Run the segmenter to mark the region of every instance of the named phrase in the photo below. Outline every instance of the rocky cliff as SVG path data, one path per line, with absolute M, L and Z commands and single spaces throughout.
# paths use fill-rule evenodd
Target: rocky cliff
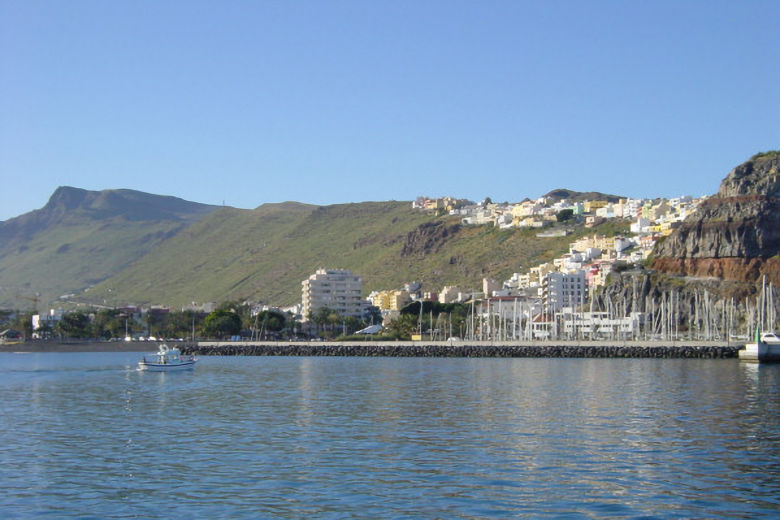
M 763 275 L 780 286 L 780 152 L 770 152 L 757 155 L 733 169 L 723 181 L 717 194 L 706 201 L 671 235 L 657 245 L 653 256 L 652 267 L 661 273 L 699 277 L 713 277 L 741 282 L 755 283 Z

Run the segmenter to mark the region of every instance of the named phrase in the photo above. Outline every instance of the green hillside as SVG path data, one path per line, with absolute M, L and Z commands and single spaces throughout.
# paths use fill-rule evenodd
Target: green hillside
M 365 294 L 372 290 L 394 288 L 413 280 L 423 282 L 425 290 L 439 291 L 443 285 L 457 285 L 464 289 L 481 287 L 482 277 L 504 279 L 539 262 L 548 260 L 566 251 L 569 242 L 587 233 L 582 227 L 566 238 L 537 238 L 534 230 L 498 230 L 490 226 L 464 227 L 456 217 L 437 217 L 412 209 L 409 202 L 367 202 L 320 207 L 291 203 L 264 205 L 254 210 L 220 209 L 156 247 L 128 268 L 79 296 L 79 302 L 117 305 L 134 303 L 178 306 L 195 302 L 248 299 L 286 306 L 300 301 L 301 282 L 319 267 L 349 269 L 363 277 Z
M 80 293 L 86 288 L 118 273 L 171 237 L 216 208 L 179 199 L 147 194 L 130 190 L 108 190 L 97 192 L 65 187 L 56 190 L 44 208 L 0 223 L 0 306 L 26 309 L 34 307 L 36 298 L 44 309 L 63 295 Z
M 366 296 L 372 290 L 397 288 L 410 281 L 422 282 L 425 291 L 439 291 L 445 285 L 456 285 L 465 290 L 480 288 L 483 276 L 501 280 L 566 251 L 570 241 L 593 231 L 578 227 L 567 237 L 537 238 L 535 230 L 501 230 L 488 226 L 462 227 L 459 218 L 433 215 L 412 208 L 409 202 L 369 202 L 321 207 L 291 202 L 265 205 L 252 210 L 210 206 L 128 190 L 87 191 L 74 188 L 58 188 L 45 207 L 0 224 L 0 307 L 30 309 L 37 297 L 40 310 L 51 306 L 153 304 L 177 307 L 195 302 L 247 299 L 285 306 L 300 301 L 301 282 L 320 267 L 349 269 L 362 277 Z M 615 227 L 601 225 L 597 231 L 612 233 Z

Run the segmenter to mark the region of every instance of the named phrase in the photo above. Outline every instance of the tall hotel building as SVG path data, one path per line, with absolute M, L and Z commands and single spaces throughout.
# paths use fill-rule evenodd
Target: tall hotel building
M 545 311 L 549 313 L 553 313 L 559 311 L 564 307 L 575 307 L 583 304 L 588 301 L 587 283 L 584 271 L 579 270 L 568 273 L 555 272 L 547 273 L 543 282 L 543 303 Z
M 303 321 L 309 321 L 321 308 L 326 307 L 335 311 L 341 316 L 352 316 L 361 318 L 369 306 L 368 302 L 362 298 L 362 282 L 360 277 L 355 275 L 350 270 L 334 269 L 318 269 L 315 273 L 302 282 L 302 313 Z

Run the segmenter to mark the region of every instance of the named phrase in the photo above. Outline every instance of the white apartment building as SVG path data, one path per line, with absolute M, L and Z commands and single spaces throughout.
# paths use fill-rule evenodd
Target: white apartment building
M 587 282 L 583 269 L 568 273 L 556 272 L 546 273 L 542 288 L 542 295 L 545 312 L 549 313 L 556 312 L 565 307 L 576 307 L 588 301 L 587 288 Z
M 335 311 L 341 316 L 353 316 L 359 318 L 363 316 L 369 305 L 367 301 L 362 299 L 362 281 L 360 277 L 355 275 L 350 270 L 336 269 L 318 269 L 315 273 L 302 282 L 302 320 L 307 321 L 322 308 L 326 307 Z
M 439 303 L 445 304 L 449 303 L 453 303 L 458 301 L 460 297 L 460 289 L 456 286 L 445 286 L 439 294 L 438 299 Z
M 49 314 L 35 314 L 31 316 L 31 322 L 34 338 L 39 338 L 46 334 L 50 333 L 54 328 L 58 322 L 62 320 L 63 314 L 63 309 L 50 309 Z

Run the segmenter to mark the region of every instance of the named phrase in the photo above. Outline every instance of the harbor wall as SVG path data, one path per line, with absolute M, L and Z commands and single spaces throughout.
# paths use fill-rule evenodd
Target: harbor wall
M 263 356 L 349 356 L 372 357 L 450 357 L 541 358 L 655 358 L 736 359 L 743 345 L 712 342 L 587 342 L 565 341 L 542 343 L 532 342 L 368 342 L 201 342 L 181 348 L 184 354 L 229 356 L 240 355 Z
M 157 342 L 131 342 L 117 341 L 113 342 L 103 341 L 91 341 L 87 340 L 81 341 L 76 340 L 72 341 L 40 340 L 34 341 L 22 341 L 0 342 L 0 352 L 28 352 L 26 353 L 45 352 L 149 352 L 157 350 Z

